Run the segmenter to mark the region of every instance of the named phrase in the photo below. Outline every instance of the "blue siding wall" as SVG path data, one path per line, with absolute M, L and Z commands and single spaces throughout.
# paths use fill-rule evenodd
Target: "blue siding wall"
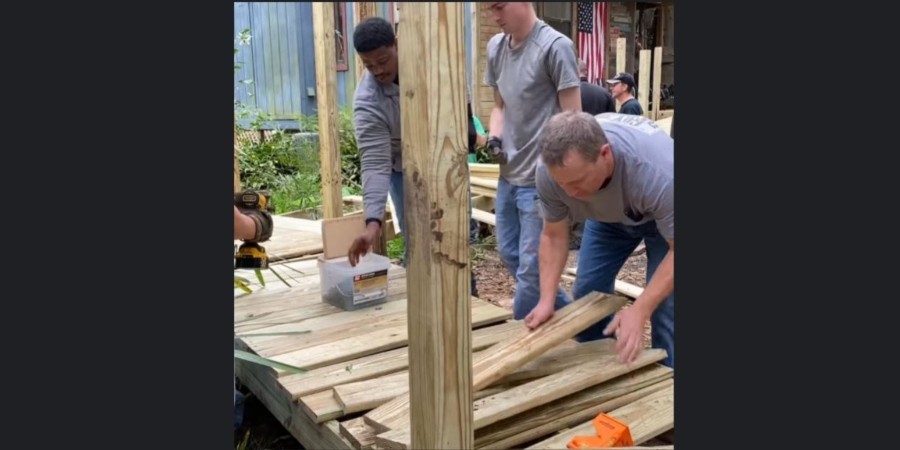
M 298 124 L 296 120 L 300 115 L 317 114 L 316 96 L 314 40 L 312 22 L 312 5 L 308 2 L 234 2 L 234 38 L 244 29 L 249 29 L 252 36 L 250 45 L 238 46 L 239 51 L 235 58 L 235 64 L 241 66 L 234 77 L 236 87 L 234 97 L 249 106 L 261 109 L 275 119 L 274 123 L 267 124 L 266 127 L 296 128 Z M 348 54 L 348 69 L 336 73 L 336 86 L 339 108 L 345 108 L 351 106 L 356 84 L 356 54 L 352 44 L 352 36 L 355 25 L 354 3 L 345 2 L 345 12 Z M 471 2 L 465 2 L 465 42 L 468 55 L 473 37 L 470 24 Z M 388 2 L 377 2 L 377 9 L 381 17 L 390 18 L 392 5 Z M 471 87 L 473 80 L 471 58 L 466 56 L 466 73 Z M 248 84 L 240 83 L 243 80 L 253 80 Z

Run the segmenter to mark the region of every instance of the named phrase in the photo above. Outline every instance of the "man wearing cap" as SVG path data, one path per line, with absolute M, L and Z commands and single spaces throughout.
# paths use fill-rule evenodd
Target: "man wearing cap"
M 631 306 L 597 323 L 577 337 L 580 342 L 614 335 L 618 341 L 617 352 L 622 361 L 632 362 L 642 352 L 644 323 L 651 321 L 651 347 L 667 350 L 664 365 L 674 368 L 675 297 L 674 293 L 675 223 L 674 192 L 674 141 L 654 122 L 644 117 L 613 113 L 605 113 L 593 117 L 585 113 L 564 112 L 553 116 L 544 126 L 540 139 L 541 159 L 536 176 L 540 208 L 544 222 L 539 253 L 540 257 L 541 295 L 539 304 L 526 320 L 526 325 L 534 329 L 552 317 L 555 291 L 552 287 L 558 283 L 568 257 L 569 221 L 587 219 L 578 260 L 577 275 L 572 291 L 574 297 L 579 298 L 593 291 L 612 293 L 617 274 L 642 239 L 647 250 L 647 285 Z
M 639 102 L 634 96 L 636 89 L 636 85 L 633 77 L 630 73 L 619 73 L 615 78 L 606 81 L 611 85 L 612 96 L 620 103 L 621 107 L 619 113 L 624 114 L 643 115 L 643 110 Z

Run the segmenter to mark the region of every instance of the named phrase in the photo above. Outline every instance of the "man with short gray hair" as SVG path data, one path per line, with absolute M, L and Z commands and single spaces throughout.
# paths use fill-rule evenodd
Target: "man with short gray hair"
M 631 362 L 642 352 L 644 323 L 650 319 L 652 328 L 652 347 L 667 350 L 668 356 L 662 363 L 674 369 L 674 235 L 675 221 L 674 198 L 674 141 L 652 121 L 641 116 L 607 113 L 593 117 L 586 113 L 563 112 L 552 117 L 545 125 L 540 139 L 541 159 L 536 176 L 541 212 L 544 222 L 539 251 L 541 296 L 538 306 L 526 317 L 526 325 L 534 329 L 553 316 L 555 290 L 565 266 L 568 253 L 569 220 L 586 220 L 573 292 L 575 299 L 594 291 L 613 293 L 616 276 L 627 259 L 641 241 L 645 241 L 647 252 L 647 286 L 632 305 L 611 318 L 606 318 L 577 337 L 583 342 L 614 334 L 618 341 L 617 350 L 622 361 Z

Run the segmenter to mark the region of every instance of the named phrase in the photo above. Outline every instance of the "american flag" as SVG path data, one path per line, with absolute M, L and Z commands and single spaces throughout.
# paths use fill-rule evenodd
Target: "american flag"
M 605 25 L 607 21 L 607 7 L 605 2 L 578 2 L 577 17 L 578 44 L 579 56 L 587 65 L 587 82 L 594 83 L 603 76 L 603 66 L 605 51 Z

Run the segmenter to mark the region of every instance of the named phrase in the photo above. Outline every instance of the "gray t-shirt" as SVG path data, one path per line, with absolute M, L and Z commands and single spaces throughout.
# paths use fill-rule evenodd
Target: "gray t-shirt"
M 528 37 L 517 49 L 510 49 L 510 37 L 500 33 L 491 38 L 487 46 L 488 60 L 484 78 L 484 83 L 498 89 L 504 102 L 503 117 L 502 146 L 508 157 L 508 164 L 500 166 L 500 175 L 511 184 L 519 186 L 534 186 L 536 162 L 539 158 L 538 137 L 543 126 L 551 116 L 561 111 L 557 92 L 568 88 L 580 86 L 575 50 L 571 40 L 539 19 Z
M 608 185 L 594 194 L 590 200 L 581 200 L 570 197 L 552 178 L 546 166 L 540 162 L 537 171 L 537 186 L 543 218 L 549 222 L 555 222 L 568 218 L 575 221 L 590 219 L 601 222 L 639 225 L 654 220 L 661 235 L 667 240 L 674 240 L 675 217 L 674 202 L 674 141 L 652 121 L 644 117 L 617 113 L 605 113 L 596 116 L 609 142 L 614 159 L 614 171 L 612 179 Z

